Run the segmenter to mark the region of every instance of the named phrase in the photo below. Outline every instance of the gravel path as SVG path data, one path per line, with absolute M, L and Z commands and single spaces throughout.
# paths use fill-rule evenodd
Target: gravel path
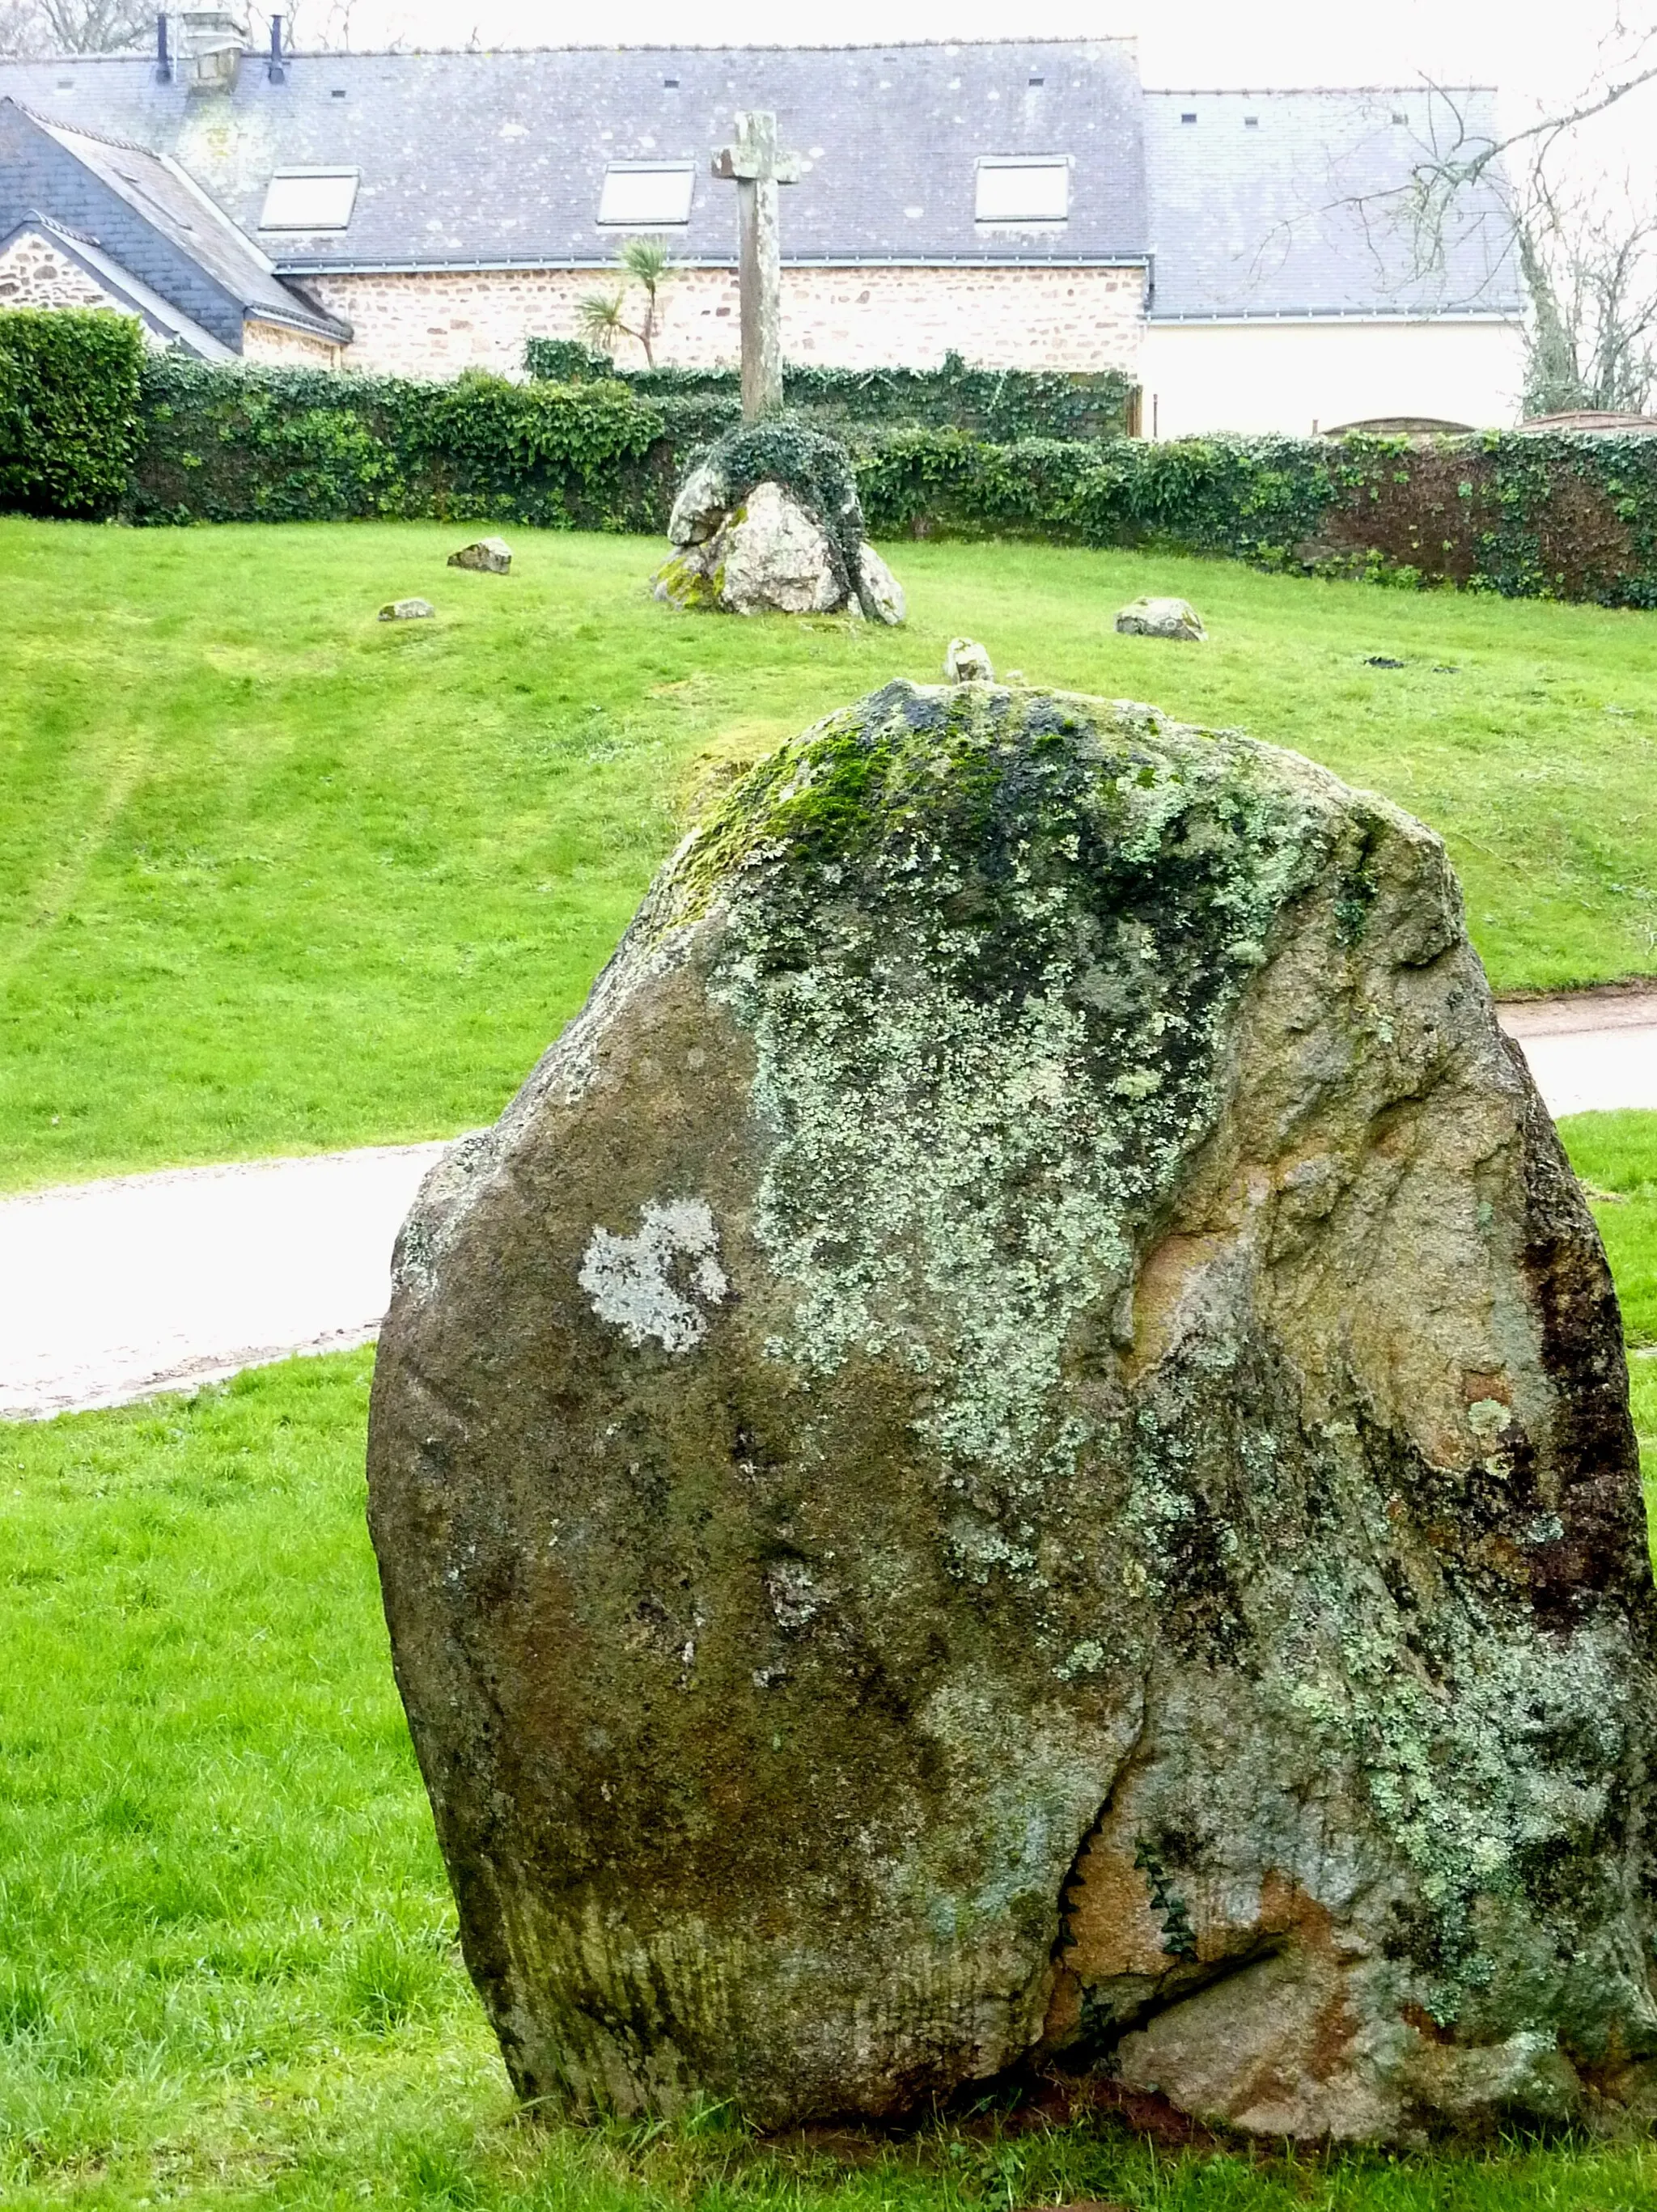
M 128 1401 L 167 1389 L 190 1388 L 294 1352 L 340 1349 L 373 1338 L 387 1303 L 391 1245 L 423 1174 L 446 1147 L 438 1143 L 139 1176 L 52 1189 L 0 1201 L 0 1416 L 30 1418 Z
M 1499 1009 L 1503 1028 L 1520 1042 L 1539 1089 L 1556 1118 L 1581 1111 L 1630 1108 L 1657 1108 L 1657 991 L 1599 990 L 1533 1001 L 1504 1003 Z
M 0 1201 L 0 1417 L 33 1418 L 129 1401 L 165 1389 L 187 1388 L 296 1352 L 340 1349 L 373 1338 L 386 1303 L 391 1246 L 422 1176 L 446 1146 L 436 1143 L 141 1176 L 52 1189 Z M 1657 1108 L 1657 993 L 1600 991 L 1502 1006 L 1503 1026 L 1520 1041 L 1554 1114 L 1625 1106 Z

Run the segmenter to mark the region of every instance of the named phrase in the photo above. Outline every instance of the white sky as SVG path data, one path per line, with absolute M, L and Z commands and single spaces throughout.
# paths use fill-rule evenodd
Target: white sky
M 1145 82 L 1181 88 L 1411 82 L 1425 74 L 1442 82 L 1496 82 L 1516 93 L 1555 92 L 1591 72 L 1596 42 L 1615 21 L 1615 0 L 834 0 L 827 9 L 782 9 L 774 0 L 698 0 L 693 42 L 782 44 L 1053 36 L 1138 35 Z M 349 5 L 351 45 L 361 49 L 398 41 L 430 45 L 673 44 L 687 38 L 685 0 L 610 0 L 602 11 L 587 12 L 561 0 L 299 0 L 301 21 Z

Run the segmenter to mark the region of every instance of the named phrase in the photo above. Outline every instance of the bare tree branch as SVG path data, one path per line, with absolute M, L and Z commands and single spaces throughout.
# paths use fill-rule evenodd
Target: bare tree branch
M 0 0 L 0 56 L 20 58 L 122 52 L 144 44 L 153 31 L 154 9 L 132 0 Z

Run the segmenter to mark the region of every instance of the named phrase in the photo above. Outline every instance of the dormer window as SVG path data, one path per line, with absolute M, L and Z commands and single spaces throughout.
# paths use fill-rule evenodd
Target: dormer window
M 637 230 L 684 225 L 689 221 L 695 179 L 695 165 L 689 161 L 666 162 L 613 161 L 607 166 L 596 220 L 600 226 Z
M 294 168 L 275 172 L 269 183 L 258 227 L 262 229 L 310 233 L 343 232 L 349 225 L 359 185 L 360 172 L 355 169 Z
M 981 156 L 977 163 L 974 220 L 980 224 L 1063 223 L 1068 217 L 1070 160 L 1069 156 Z

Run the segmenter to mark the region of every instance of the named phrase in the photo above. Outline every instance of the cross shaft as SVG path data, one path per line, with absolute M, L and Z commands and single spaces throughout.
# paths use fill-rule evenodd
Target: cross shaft
M 750 422 L 778 411 L 783 404 L 780 321 L 780 185 L 797 182 L 801 173 L 798 157 L 780 152 L 775 113 L 761 111 L 737 113 L 736 141 L 713 153 L 713 175 L 737 184 L 743 416 Z

